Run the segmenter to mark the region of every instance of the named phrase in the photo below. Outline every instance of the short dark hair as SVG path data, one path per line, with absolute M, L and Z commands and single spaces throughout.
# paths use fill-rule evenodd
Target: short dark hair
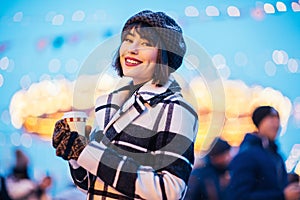
M 168 57 L 167 50 L 164 48 L 165 46 L 159 35 L 156 31 L 155 28 L 151 27 L 149 24 L 142 22 L 138 22 L 130 25 L 123 30 L 121 36 L 121 43 L 122 43 L 129 32 L 134 28 L 141 37 L 146 39 L 153 45 L 157 47 L 158 47 L 158 52 L 155 70 L 154 69 L 153 79 L 152 83 L 156 85 L 157 86 L 163 86 L 168 80 L 170 73 L 174 72 L 173 68 L 168 67 Z M 120 60 L 120 56 L 119 52 L 121 44 L 115 53 L 113 60 L 112 65 L 117 72 L 120 77 L 124 76 L 121 65 Z
M 252 116 L 252 120 L 256 127 L 258 128 L 261 122 L 265 117 L 270 116 L 275 116 L 279 118 L 279 114 L 277 110 L 274 108 L 270 106 L 260 106 L 256 108 L 253 112 Z

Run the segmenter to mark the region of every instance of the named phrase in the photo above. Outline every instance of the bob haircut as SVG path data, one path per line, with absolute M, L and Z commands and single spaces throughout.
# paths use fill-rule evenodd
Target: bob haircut
M 128 33 L 133 29 L 143 38 L 149 41 L 150 44 L 158 48 L 158 52 L 155 70 L 154 70 L 152 83 L 159 87 L 164 85 L 168 80 L 170 73 L 174 72 L 173 68 L 168 67 L 168 56 L 167 52 L 164 47 L 165 46 L 158 33 L 155 29 L 155 28 L 150 26 L 149 24 L 142 22 L 137 22 L 129 25 L 126 29 L 122 31 L 121 40 L 121 44 L 122 44 Z M 121 45 L 120 45 L 117 50 L 117 51 L 114 56 L 112 63 L 112 65 L 115 69 L 120 77 L 124 76 L 120 61 L 120 57 L 119 50 Z

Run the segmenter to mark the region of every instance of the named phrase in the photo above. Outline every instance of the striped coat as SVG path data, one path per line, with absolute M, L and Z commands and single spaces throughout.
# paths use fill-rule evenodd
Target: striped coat
M 90 136 L 91 142 L 88 144 L 80 155 L 77 161 L 73 160 L 69 161 L 72 178 L 77 186 L 88 193 L 88 199 L 181 199 L 184 197 L 188 181 L 194 162 L 194 142 L 198 128 L 198 118 L 196 112 L 182 97 L 179 86 L 171 75 L 169 81 L 162 87 L 157 87 L 149 82 L 145 84 L 129 95 L 130 91 L 126 87 L 110 94 L 99 97 L 96 102 L 95 116 L 95 124 L 92 132 Z

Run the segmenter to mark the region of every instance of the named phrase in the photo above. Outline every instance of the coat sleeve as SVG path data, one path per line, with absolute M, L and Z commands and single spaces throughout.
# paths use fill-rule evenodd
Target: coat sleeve
M 78 188 L 86 193 L 88 189 L 88 171 L 83 168 L 84 167 L 79 166 L 75 160 L 71 160 L 69 161 L 69 165 L 71 176 L 72 178 L 74 183 Z
M 69 165 L 71 176 L 75 185 L 81 190 L 86 193 L 88 189 L 89 185 L 89 175 L 88 171 L 79 165 L 76 160 L 70 160 L 69 163 Z M 95 121 L 94 128 L 90 134 L 90 140 L 93 140 L 100 141 L 102 137 L 101 136 L 102 134 L 97 133 L 98 131 L 97 121 L 96 123 Z
M 158 150 L 149 152 L 153 157 L 161 163 L 161 167 L 157 167 L 150 165 L 141 165 L 132 157 L 127 156 L 105 145 L 101 142 L 92 141 L 83 151 L 78 158 L 78 164 L 92 174 L 98 177 L 104 182 L 108 184 L 120 192 L 130 197 L 139 197 L 145 199 L 182 199 L 186 190 L 187 182 L 193 166 L 194 158 L 194 141 L 198 128 L 198 118 L 191 114 L 190 111 L 180 106 L 172 105 L 166 112 L 164 125 L 168 128 L 158 132 L 162 137 L 158 137 L 156 142 L 163 141 L 168 141 L 168 145 Z M 175 115 L 171 114 L 175 111 L 181 114 Z
M 258 170 L 256 164 L 255 159 L 253 159 L 253 155 L 248 152 L 244 152 L 237 155 L 236 156 L 231 163 L 230 166 L 231 179 L 229 187 L 229 192 L 227 193 L 231 196 L 227 199 L 238 200 L 264 200 L 268 199 L 277 200 L 284 200 L 284 196 L 283 191 L 273 189 L 265 190 L 255 190 L 256 178 L 256 170 Z

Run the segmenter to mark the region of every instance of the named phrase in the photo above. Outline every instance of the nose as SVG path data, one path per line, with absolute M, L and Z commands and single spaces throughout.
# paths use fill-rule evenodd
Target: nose
M 128 47 L 128 52 L 132 54 L 136 54 L 134 55 L 138 54 L 138 46 L 136 42 L 131 43 Z

